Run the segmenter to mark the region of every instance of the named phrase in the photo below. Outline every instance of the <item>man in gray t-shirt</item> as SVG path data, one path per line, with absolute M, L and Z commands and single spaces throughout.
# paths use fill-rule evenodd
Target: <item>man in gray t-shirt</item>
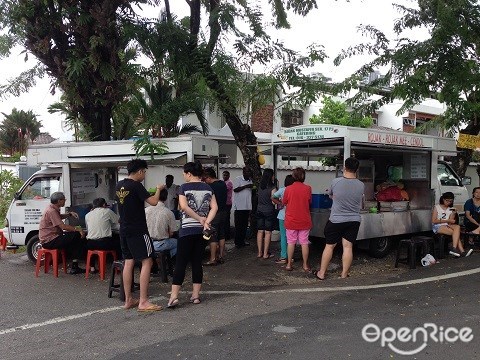
M 353 259 L 353 243 L 356 239 L 360 225 L 361 218 L 360 213 L 362 206 L 364 191 L 364 184 L 355 177 L 359 166 L 359 161 L 351 157 L 345 160 L 343 177 L 334 179 L 331 184 L 330 193 L 333 202 L 329 219 L 324 230 L 326 245 L 322 255 L 320 267 L 320 271 L 314 271 L 314 275 L 318 280 L 323 280 L 329 263 L 331 260 L 335 246 L 341 242 L 343 247 L 342 263 L 343 267 L 341 277 L 346 279 Z

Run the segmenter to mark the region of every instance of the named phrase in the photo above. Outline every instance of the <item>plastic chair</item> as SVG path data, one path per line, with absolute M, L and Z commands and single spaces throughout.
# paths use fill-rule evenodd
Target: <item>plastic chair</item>
M 111 298 L 113 292 L 119 292 L 119 297 L 121 301 L 125 301 L 125 293 L 123 283 L 123 276 L 122 276 L 124 265 L 124 260 L 117 260 L 112 263 L 111 279 L 110 277 L 108 294 L 108 298 Z M 132 292 L 139 290 L 140 287 L 138 283 L 132 282 Z M 115 284 L 115 275 L 119 272 L 119 282 Z
M 66 253 L 64 249 L 48 249 L 42 248 L 38 250 L 37 255 L 36 265 L 35 272 L 36 277 L 40 276 L 39 275 L 39 271 L 41 266 L 42 258 L 44 258 L 44 272 L 48 274 L 50 267 L 50 262 L 53 262 L 53 268 L 54 276 L 58 278 L 58 254 L 61 253 L 64 271 L 66 274 L 67 272 Z
M 4 250 L 3 251 L 6 249 L 7 241 L 3 233 L 3 231 L 4 230 L 0 229 L 0 250 Z
M 108 254 L 112 255 L 114 261 L 117 260 L 117 256 L 116 251 L 112 250 L 88 250 L 87 253 L 85 279 L 88 279 L 90 270 L 91 257 L 95 255 L 98 256 L 99 262 L 99 271 L 100 279 L 103 280 L 105 279 L 106 263 Z
M 416 269 L 417 254 L 417 250 L 421 251 L 422 257 L 428 253 L 429 246 L 429 242 L 428 237 L 419 236 L 409 239 L 404 239 L 400 240 L 397 250 L 396 256 L 395 267 L 396 268 L 398 267 L 398 263 L 401 262 L 409 264 L 410 269 Z M 403 258 L 400 257 L 402 248 L 406 248 L 407 252 L 407 256 Z

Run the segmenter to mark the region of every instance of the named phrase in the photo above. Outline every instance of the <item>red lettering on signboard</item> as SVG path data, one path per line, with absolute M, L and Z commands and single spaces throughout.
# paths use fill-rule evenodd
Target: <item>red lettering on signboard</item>
M 383 134 L 385 135 L 374 133 L 369 132 L 367 136 L 368 142 L 372 143 L 376 143 L 396 145 L 405 146 L 420 147 L 424 147 L 423 138 L 419 137 L 403 135 L 395 134 Z
M 368 141 L 374 143 L 383 143 L 381 134 L 369 133 L 368 134 Z

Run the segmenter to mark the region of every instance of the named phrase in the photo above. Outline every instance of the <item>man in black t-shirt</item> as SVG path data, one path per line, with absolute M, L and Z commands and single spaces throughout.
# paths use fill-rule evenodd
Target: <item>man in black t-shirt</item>
M 141 183 L 145 178 L 146 169 L 148 168 L 146 161 L 141 159 L 133 159 L 127 165 L 128 177 L 118 182 L 116 186 L 116 199 L 118 203 L 118 210 L 120 217 L 120 239 L 123 256 L 125 263 L 123 273 L 123 282 L 125 293 L 125 308 L 130 309 L 138 306 L 138 311 L 158 311 L 162 309 L 160 306 L 150 303 L 148 299 L 148 286 L 150 279 L 150 273 L 152 265 L 152 258 L 154 254 L 153 244 L 148 232 L 144 208 L 146 202 L 153 206 L 158 204 L 160 191 L 165 188 L 165 185 L 157 185 L 156 193 L 152 195 L 147 191 Z M 140 278 L 140 300 L 133 299 L 131 290 L 133 279 L 133 274 L 134 264 L 136 260 L 142 263 Z
M 204 171 L 204 181 L 212 188 L 217 202 L 218 210 L 215 217 L 212 221 L 211 225 L 215 228 L 216 232 L 210 241 L 210 260 L 203 265 L 209 266 L 216 265 L 223 262 L 225 247 L 225 234 L 227 210 L 227 187 L 224 181 L 217 179 L 215 170 L 212 168 L 206 168 Z M 218 250 L 218 258 L 217 255 L 217 248 Z

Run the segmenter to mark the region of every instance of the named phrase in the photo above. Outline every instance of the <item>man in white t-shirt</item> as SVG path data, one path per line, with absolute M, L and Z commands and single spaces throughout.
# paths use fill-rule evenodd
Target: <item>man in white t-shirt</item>
M 85 220 L 87 231 L 87 250 L 114 250 L 117 254 L 117 258 L 121 259 L 122 257 L 118 233 L 113 235 L 112 229 L 119 230 L 119 216 L 108 207 L 104 198 L 97 198 L 93 200 L 93 209 L 85 215 Z M 96 273 L 95 264 L 95 257 L 92 256 L 90 273 Z
M 234 211 L 235 237 L 234 241 L 237 248 L 241 248 L 250 244 L 245 239 L 249 220 L 250 212 L 252 209 L 252 187 L 253 189 L 252 175 L 251 170 L 244 166 L 243 171 L 243 176 L 239 176 L 234 179 L 233 186 L 233 203 L 232 207 Z

